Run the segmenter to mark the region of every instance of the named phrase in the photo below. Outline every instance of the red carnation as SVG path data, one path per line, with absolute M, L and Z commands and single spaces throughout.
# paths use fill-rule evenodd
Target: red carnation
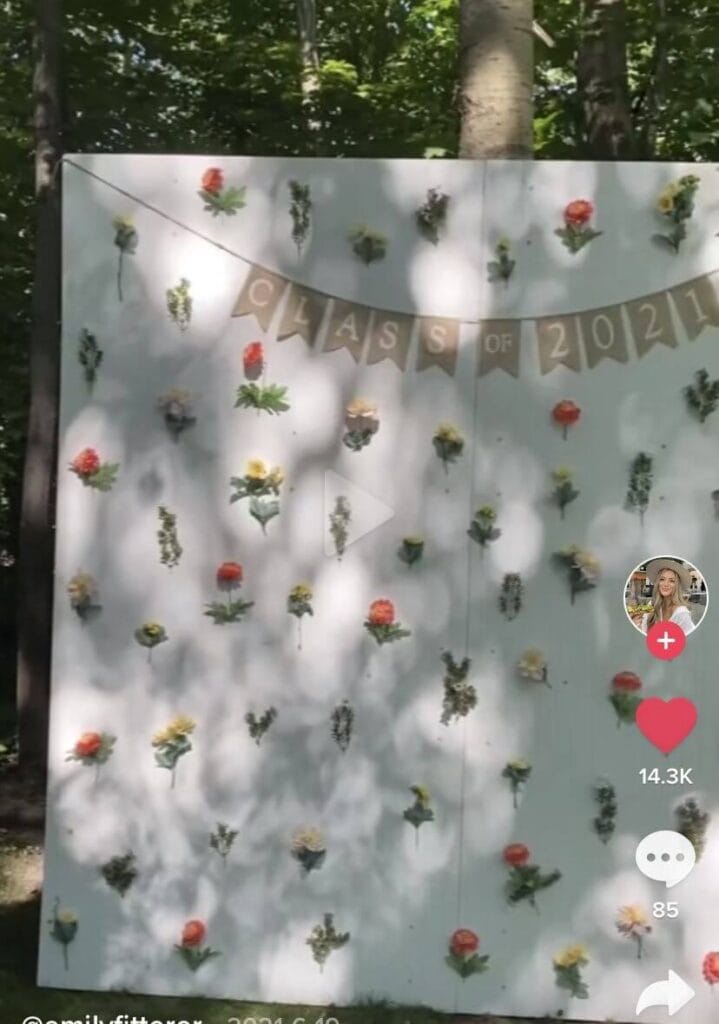
M 702 966 L 702 973 L 705 980 L 711 985 L 713 985 L 719 982 L 719 952 L 713 951 L 705 955 Z
M 581 227 L 586 225 L 590 220 L 594 212 L 593 204 L 589 201 L 581 199 L 577 199 L 569 203 L 565 209 L 564 214 L 565 223 L 574 227 Z
M 189 920 L 183 928 L 181 945 L 185 948 L 194 948 L 200 946 L 206 937 L 206 926 L 201 920 Z
M 641 689 L 642 684 L 641 680 L 637 674 L 629 671 L 623 671 L 616 674 L 613 678 L 612 685 L 615 690 L 627 692 L 635 692 Z
M 81 735 L 74 747 L 74 751 L 77 756 L 86 758 L 91 757 L 98 753 L 102 746 L 102 736 L 96 732 L 86 732 Z
M 564 399 L 557 403 L 552 410 L 552 417 L 555 422 L 563 428 L 563 434 L 566 439 L 567 427 L 576 423 L 579 419 L 581 415 L 581 409 L 572 400 Z
M 233 584 L 240 584 L 243 578 L 243 569 L 241 565 L 235 562 L 224 562 L 219 567 L 216 574 L 218 583 Z
M 211 167 L 206 170 L 203 175 L 201 181 L 202 190 L 212 195 L 217 195 L 223 187 L 224 183 L 224 176 L 222 170 L 216 167 Z
M 99 455 L 93 448 L 86 448 L 77 455 L 73 460 L 71 464 L 71 468 L 79 477 L 90 477 L 94 475 L 99 471 L 101 464 Z
M 255 341 L 245 346 L 243 353 L 243 362 L 245 374 L 249 374 L 254 371 L 255 374 L 261 372 L 264 361 L 264 350 L 261 342 Z
M 526 865 L 530 858 L 530 850 L 526 845 L 519 843 L 513 843 L 504 848 L 503 855 L 503 860 L 509 865 L 513 867 L 520 867 Z
M 377 626 L 390 625 L 394 622 L 395 616 L 395 611 L 393 603 L 389 600 L 385 599 L 378 599 L 371 603 L 368 615 L 368 621 L 373 625 Z
M 464 928 L 458 928 L 452 935 L 450 941 L 450 951 L 456 956 L 460 957 L 469 955 L 474 953 L 478 950 L 480 943 L 478 936 L 471 930 Z

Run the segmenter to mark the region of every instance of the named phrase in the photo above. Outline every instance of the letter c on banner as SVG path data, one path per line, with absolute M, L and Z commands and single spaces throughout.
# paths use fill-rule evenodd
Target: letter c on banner
M 273 281 L 260 277 L 252 282 L 249 291 L 249 297 L 254 306 L 259 307 L 266 307 L 273 297 L 274 287 Z M 259 295 L 258 291 L 263 285 L 267 290 L 267 297 L 264 302 Z

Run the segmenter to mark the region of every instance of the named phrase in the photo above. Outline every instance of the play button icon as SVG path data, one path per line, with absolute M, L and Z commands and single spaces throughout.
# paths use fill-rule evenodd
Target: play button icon
M 392 519 L 395 515 L 395 511 L 381 500 L 335 472 L 329 470 L 325 472 L 324 487 L 324 553 L 329 557 L 338 557 L 337 536 L 332 529 L 332 520 L 339 514 L 342 520 L 345 534 L 344 549 L 364 537 Z

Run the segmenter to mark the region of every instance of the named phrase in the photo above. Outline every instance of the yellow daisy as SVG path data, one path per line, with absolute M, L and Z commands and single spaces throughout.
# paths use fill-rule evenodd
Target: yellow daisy
M 268 470 L 263 460 L 257 459 L 252 459 L 247 463 L 246 475 L 249 479 L 259 481 L 267 480 Z

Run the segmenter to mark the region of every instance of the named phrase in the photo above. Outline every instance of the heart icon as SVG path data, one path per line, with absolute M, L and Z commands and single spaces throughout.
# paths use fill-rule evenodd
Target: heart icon
M 645 738 L 663 753 L 668 754 L 683 742 L 693 730 L 697 722 L 698 712 L 694 703 L 687 698 L 679 697 L 666 701 L 657 697 L 641 700 L 636 712 L 636 724 Z

